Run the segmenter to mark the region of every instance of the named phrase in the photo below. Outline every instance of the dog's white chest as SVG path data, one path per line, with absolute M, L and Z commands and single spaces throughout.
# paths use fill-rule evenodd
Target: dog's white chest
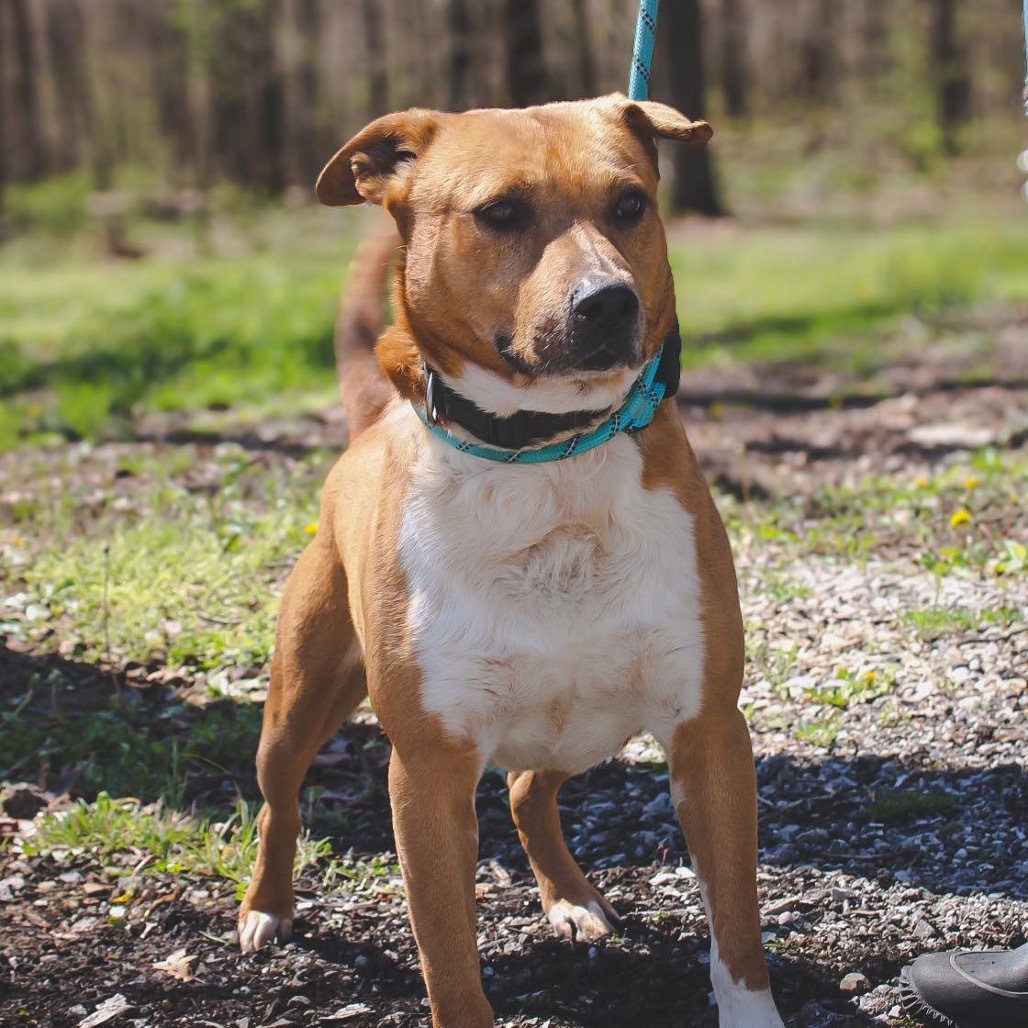
M 514 467 L 488 463 L 431 440 L 415 466 L 399 544 L 410 596 L 408 629 L 422 673 L 422 705 L 456 735 L 474 740 L 483 758 L 513 769 L 554 768 L 576 773 L 615 753 L 630 736 L 646 727 L 661 737 L 698 711 L 703 660 L 698 581 L 692 520 L 669 491 L 642 488 L 642 458 L 633 440 L 619 436 L 603 447 L 566 462 Z

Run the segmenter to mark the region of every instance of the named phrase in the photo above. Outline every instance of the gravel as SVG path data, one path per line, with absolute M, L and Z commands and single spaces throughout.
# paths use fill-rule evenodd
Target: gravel
M 901 1025 L 896 974 L 921 951 L 1015 945 L 1028 935 L 1028 728 L 1028 578 L 959 568 L 942 576 L 926 566 L 904 525 L 880 534 L 871 552 L 832 551 L 747 528 L 746 507 L 729 501 L 750 650 L 743 704 L 751 723 L 759 788 L 761 913 L 774 990 L 791 1027 Z M 127 884 L 87 853 L 27 858 L 17 846 L 41 802 L 57 808 L 62 801 L 27 784 L 7 791 L 3 830 L 15 843 L 0 849 L 0 1023 L 87 1027 L 91 1024 L 265 1026 L 328 1024 L 411 1028 L 429 1023 L 393 853 L 383 783 L 387 751 L 368 715 L 339 734 L 308 780 L 324 790 L 314 813 L 337 816 L 336 851 L 380 863 L 385 872 L 357 889 L 309 867 L 301 876 L 297 937 L 290 945 L 243 958 L 233 946 L 235 887 L 222 880 L 139 872 Z M 501 1025 L 547 1028 L 635 1025 L 714 1026 L 702 907 L 667 792 L 666 769 L 651 739 L 639 737 L 622 755 L 567 784 L 560 797 L 566 836 L 584 867 L 626 919 L 616 938 L 580 947 L 552 939 L 509 818 L 502 775 L 488 770 L 478 796 L 481 837 L 478 891 L 483 979 Z M 779 410 L 740 407 L 712 416 L 696 381 L 686 412 L 694 441 L 726 494 L 813 500 L 801 517 L 818 522 L 817 490 L 871 475 L 942 475 L 983 440 L 1012 454 L 1028 419 L 1028 389 L 995 386 L 902 393 L 876 404 Z M 1008 611 L 997 623 L 981 617 L 931 630 L 910 621 L 911 610 Z M 991 512 L 1011 538 L 1028 538 L 1024 503 L 1009 498 Z M 4 707 L 20 695 L 17 681 L 3 683 Z M 291 458 L 266 424 L 261 438 Z

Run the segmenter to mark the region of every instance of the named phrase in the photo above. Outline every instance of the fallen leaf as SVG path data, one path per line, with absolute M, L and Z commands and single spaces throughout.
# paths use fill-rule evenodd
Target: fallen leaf
M 157 970 L 163 971 L 179 981 L 190 981 L 193 977 L 191 964 L 196 961 L 197 956 L 188 954 L 186 949 L 180 949 L 175 951 L 163 960 L 153 963 L 152 967 Z

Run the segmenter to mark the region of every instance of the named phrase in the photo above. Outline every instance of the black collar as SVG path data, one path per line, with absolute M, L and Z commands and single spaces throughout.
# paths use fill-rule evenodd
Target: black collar
M 507 417 L 483 411 L 470 400 L 456 392 L 442 380 L 434 369 L 426 366 L 425 412 L 430 423 L 445 422 L 459 426 L 486 444 L 504 449 L 517 450 L 537 444 L 566 432 L 585 427 L 605 417 L 610 410 L 576 411 L 558 414 L 522 409 Z M 681 341 L 677 323 L 665 339 L 655 381 L 665 384 L 665 399 L 677 393 L 680 377 Z

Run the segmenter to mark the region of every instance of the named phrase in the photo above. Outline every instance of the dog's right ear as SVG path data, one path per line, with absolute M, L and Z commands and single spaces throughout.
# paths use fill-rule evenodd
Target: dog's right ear
M 323 204 L 334 206 L 359 204 L 365 201 L 386 206 L 405 191 L 418 155 L 430 144 L 440 124 L 442 115 L 433 111 L 412 109 L 379 118 L 367 126 L 347 143 L 330 159 L 317 180 L 316 195 Z

